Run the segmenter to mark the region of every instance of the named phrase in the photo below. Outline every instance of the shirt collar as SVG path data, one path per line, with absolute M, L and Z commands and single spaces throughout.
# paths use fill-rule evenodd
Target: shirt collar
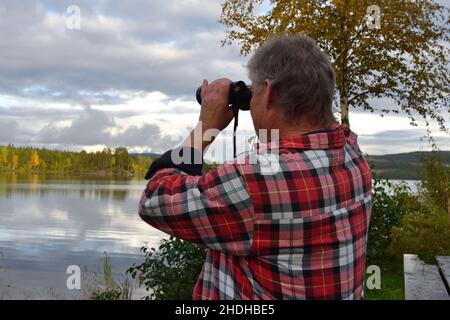
M 357 135 L 351 131 L 347 125 L 342 125 L 335 123 L 330 128 L 318 131 L 309 132 L 302 134 L 288 136 L 283 138 L 279 141 L 272 141 L 267 144 L 260 143 L 257 149 L 258 151 L 268 150 L 276 148 L 293 149 L 318 150 L 321 149 L 331 149 L 342 148 L 347 141 L 356 145 Z

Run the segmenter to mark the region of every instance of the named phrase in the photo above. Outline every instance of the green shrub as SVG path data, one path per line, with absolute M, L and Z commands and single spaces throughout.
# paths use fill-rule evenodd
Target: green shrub
M 94 292 L 91 298 L 93 300 L 119 300 L 121 295 L 121 291 L 120 290 L 116 290 L 106 291 L 99 290 L 99 291 Z
M 393 226 L 392 231 L 392 242 L 389 247 L 392 253 L 400 255 L 407 253 L 418 254 L 420 258 L 428 263 L 434 263 L 434 257 L 438 255 L 450 255 L 450 217 L 448 213 L 448 200 L 450 193 L 448 174 L 448 169 L 439 157 L 433 155 L 421 160 L 422 172 L 422 181 L 419 187 L 417 198 L 418 205 L 410 212 L 403 217 L 402 222 L 400 226 Z
M 417 253 L 425 259 L 437 254 L 446 254 L 447 248 L 450 243 L 447 239 L 448 233 L 449 219 L 447 215 L 449 192 L 448 168 L 435 153 L 430 156 L 421 159 L 421 175 L 422 179 L 418 187 L 418 192 L 414 195 L 405 183 L 394 185 L 386 180 L 374 179 L 373 194 L 373 205 L 371 221 L 369 231 L 367 252 L 368 260 L 380 260 L 378 258 L 407 253 Z
M 188 300 L 192 299 L 193 289 L 204 262 L 206 253 L 205 249 L 192 243 L 180 239 L 175 237 L 161 240 L 158 250 L 145 246 L 140 249 L 145 255 L 144 263 L 138 265 L 134 265 L 127 270 L 133 279 L 138 279 L 140 285 L 144 285 L 149 294 L 143 298 L 147 299 L 170 300 L 177 300 L 181 299 Z
M 441 211 L 425 213 L 414 213 L 408 214 L 403 218 L 402 225 L 398 227 L 393 227 L 392 232 L 393 237 L 390 249 L 393 253 L 398 255 L 409 254 L 417 254 L 424 261 L 431 264 L 435 263 L 434 257 L 438 255 L 450 255 L 450 222 L 446 213 Z
M 450 196 L 450 182 L 449 178 L 450 167 L 445 165 L 440 157 L 435 153 L 433 153 L 428 157 L 421 159 L 421 173 L 422 179 L 419 190 L 419 194 L 422 202 L 426 208 L 434 207 L 438 210 L 448 212 L 448 203 Z
M 405 183 L 394 184 L 387 180 L 375 178 L 373 185 L 373 204 L 371 218 L 368 235 L 367 256 L 369 261 L 389 255 L 388 248 L 392 239 L 391 228 L 394 226 L 400 226 L 404 215 L 411 211 L 414 207 L 418 206 L 417 201 L 411 192 L 409 186 Z

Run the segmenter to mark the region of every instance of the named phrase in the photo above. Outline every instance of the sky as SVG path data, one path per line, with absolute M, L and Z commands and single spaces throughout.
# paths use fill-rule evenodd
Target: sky
M 32 1 L 0 0 L 0 144 L 30 145 L 55 149 L 96 151 L 108 147 L 126 146 L 130 152 L 162 152 L 177 145 L 197 123 L 200 108 L 195 99 L 195 91 L 204 79 L 225 78 L 248 81 L 246 66 L 249 56 L 241 56 L 237 44 L 221 46 L 221 42 L 225 37 L 225 27 L 218 23 L 221 11 L 221 0 L 119 0 L 79 1 L 52 0 Z M 350 119 L 352 130 L 356 131 L 362 151 L 372 155 L 430 150 L 430 145 L 420 139 L 426 132 L 425 122 L 418 121 L 418 126 L 412 127 L 406 115 L 381 115 L 351 110 Z M 232 155 L 231 123 L 229 128 L 216 139 L 216 147 L 208 151 L 206 158 L 219 161 L 228 160 Z M 255 134 L 249 113 L 240 112 L 238 153 L 247 147 L 247 138 Z M 439 148 L 450 151 L 450 137 L 439 131 L 437 125 L 432 125 L 431 129 Z M 74 4 L 80 9 L 80 26 L 71 24 L 75 12 L 66 10 Z M 375 107 L 385 106 L 391 102 L 382 99 L 372 102 Z M 450 1 L 439 1 L 448 6 Z

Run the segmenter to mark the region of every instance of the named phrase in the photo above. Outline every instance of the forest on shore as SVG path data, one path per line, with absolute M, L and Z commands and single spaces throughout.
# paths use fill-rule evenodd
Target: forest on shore
M 93 176 L 98 177 L 102 176 L 135 177 L 143 178 L 148 169 L 151 164 L 159 155 L 154 153 L 147 153 L 137 154 L 129 153 L 126 147 L 109 148 L 105 148 L 101 151 L 91 152 L 87 152 L 83 150 L 79 152 L 74 151 L 54 150 L 29 146 L 20 146 L 9 145 L 5 146 L 0 146 L 0 172 L 8 172 L 38 174 L 49 174 L 59 176 L 70 176 L 74 177 L 83 176 Z M 204 163 L 203 170 L 205 172 L 217 166 L 217 163 Z
M 42 173 L 49 173 L 61 175 L 71 175 L 75 176 L 92 175 L 111 175 L 130 176 L 132 175 L 143 176 L 154 158 L 143 156 L 131 156 L 125 147 L 118 147 L 113 149 L 105 148 L 101 151 L 89 153 L 84 150 L 80 152 L 57 150 L 52 150 L 44 148 L 26 147 L 19 147 L 12 145 L 0 146 L 0 171 Z

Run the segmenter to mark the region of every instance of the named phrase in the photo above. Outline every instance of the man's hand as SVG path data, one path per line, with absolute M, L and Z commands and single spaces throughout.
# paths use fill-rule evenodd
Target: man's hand
M 204 130 L 213 129 L 224 130 L 232 120 L 234 116 L 232 109 L 228 106 L 228 97 L 231 80 L 227 79 L 218 79 L 209 84 L 207 80 L 203 81 L 201 93 L 202 103 L 199 121 L 201 120 Z
M 202 105 L 199 120 L 199 122 L 182 144 L 182 146 L 192 147 L 197 149 L 203 153 L 209 144 L 215 139 L 215 135 L 228 126 L 228 125 L 234 117 L 234 114 L 232 110 L 228 105 L 228 101 L 229 89 L 231 82 L 229 79 L 219 79 L 209 84 L 206 79 L 203 82 L 201 94 L 202 98 Z

